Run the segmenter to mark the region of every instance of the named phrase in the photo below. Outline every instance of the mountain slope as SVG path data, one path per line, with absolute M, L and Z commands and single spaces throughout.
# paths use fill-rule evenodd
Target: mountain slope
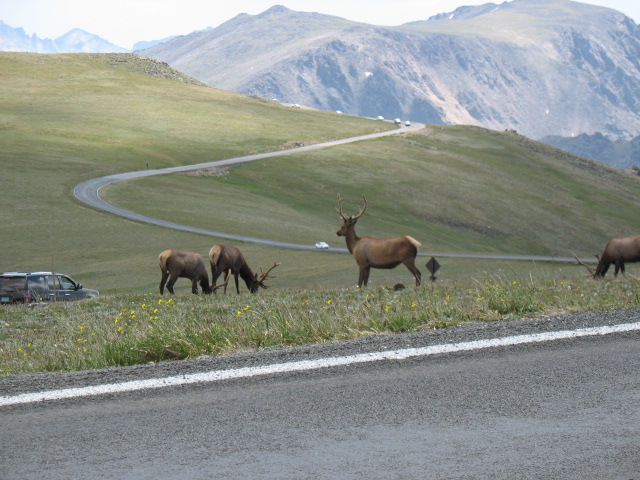
M 313 13 L 294 12 L 278 5 L 257 16 L 241 15 L 211 31 L 181 37 L 143 51 L 144 55 L 159 59 L 212 86 L 308 106 L 366 116 L 402 117 L 437 124 L 459 123 L 483 126 L 494 129 L 514 129 L 532 138 L 600 132 L 615 139 L 629 139 L 640 134 L 640 29 L 632 20 L 613 10 L 562 0 L 515 0 L 501 4 L 469 7 L 422 22 L 415 22 L 397 27 L 378 27 Z

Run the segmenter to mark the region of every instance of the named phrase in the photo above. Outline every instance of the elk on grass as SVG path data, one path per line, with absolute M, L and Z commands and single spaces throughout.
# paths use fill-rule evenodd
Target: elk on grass
M 598 263 L 595 271 L 575 257 L 579 264 L 585 266 L 592 277 L 600 279 L 604 277 L 611 264 L 615 265 L 614 277 L 621 273 L 625 274 L 625 263 L 632 263 L 640 261 L 640 235 L 635 235 L 621 238 L 615 238 L 608 241 L 601 255 L 595 255 L 598 259 Z
M 336 210 L 340 215 L 344 225 L 336 232 L 338 236 L 344 236 L 348 250 L 352 253 L 359 267 L 359 274 L 358 287 L 367 286 L 370 268 L 385 269 L 391 269 L 403 263 L 415 277 L 417 287 L 421 282 L 421 274 L 414 264 L 420 242 L 409 236 L 402 236 L 382 239 L 365 236 L 361 237 L 357 236 L 355 229 L 356 222 L 365 212 L 367 205 L 367 199 L 363 194 L 364 206 L 357 215 L 348 217 L 342 211 L 342 197 L 338 193 L 338 206 Z
M 218 287 L 212 288 L 209 284 L 207 271 L 201 255 L 197 253 L 174 249 L 168 249 L 159 254 L 158 260 L 162 273 L 161 281 L 159 286 L 160 294 L 164 294 L 165 283 L 169 293 L 174 294 L 173 287 L 178 278 L 187 278 L 191 280 L 192 284 L 192 293 L 198 295 L 198 289 L 197 284 L 200 283 L 203 294 L 210 294 Z M 226 283 L 219 287 L 226 286 Z
M 221 245 L 215 245 L 210 249 L 209 258 L 211 266 L 212 286 L 215 287 L 218 278 L 224 271 L 224 293 L 226 294 L 226 287 L 230 275 L 234 276 L 237 293 L 240 294 L 239 281 L 238 276 L 243 279 L 248 289 L 252 293 L 256 293 L 259 288 L 269 288 L 265 283 L 271 271 L 280 264 L 276 263 L 265 272 L 261 271 L 260 275 L 254 273 L 247 263 L 239 249 L 233 246 Z

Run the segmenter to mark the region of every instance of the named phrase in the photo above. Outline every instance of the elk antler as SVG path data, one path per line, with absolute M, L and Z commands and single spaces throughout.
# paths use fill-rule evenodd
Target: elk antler
M 340 194 L 338 193 L 337 197 L 338 201 L 338 204 L 339 208 L 336 208 L 336 210 L 340 215 L 344 222 L 345 221 L 347 220 L 347 217 L 343 214 L 342 207 L 342 198 Z
M 345 221 L 349 219 L 344 214 L 342 208 L 342 200 L 343 200 L 340 194 L 338 194 L 338 202 L 339 208 L 336 208 L 336 210 L 340 215 L 344 222 Z M 355 216 L 350 217 L 352 221 L 353 220 L 356 220 L 361 217 L 364 213 L 366 209 L 367 205 L 367 201 L 365 196 L 363 194 L 364 203 L 364 207 L 360 209 L 360 212 Z
M 261 273 L 259 277 L 258 275 L 256 280 L 259 285 L 263 288 L 268 288 L 268 286 L 264 283 L 267 279 L 271 270 L 280 265 L 280 263 L 273 262 L 275 264 L 271 267 L 265 272 L 264 273 L 261 267 Z M 277 278 L 272 276 L 271 278 Z
M 214 286 L 211 287 L 211 293 L 215 292 L 219 288 L 227 286 L 229 279 L 230 275 L 227 275 L 225 278 L 225 282 L 222 284 Z
M 578 258 L 575 254 L 574 257 L 579 265 L 581 265 L 585 267 L 589 272 L 590 276 L 595 277 L 595 272 L 586 264 L 579 259 Z M 598 258 L 597 254 L 596 257 Z
M 354 217 L 351 218 L 354 220 L 355 220 L 361 217 L 364 213 L 366 209 L 367 205 L 367 201 L 365 196 L 363 194 L 364 205 L 362 209 L 360 209 L 360 212 Z

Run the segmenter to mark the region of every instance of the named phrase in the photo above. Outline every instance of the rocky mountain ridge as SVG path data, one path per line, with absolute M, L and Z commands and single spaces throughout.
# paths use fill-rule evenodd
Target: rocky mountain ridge
M 511 128 L 535 140 L 550 135 L 570 136 L 600 132 L 610 138 L 624 141 L 640 135 L 640 27 L 618 11 L 565 0 L 514 0 L 506 3 L 467 7 L 423 21 L 392 27 L 371 26 L 323 14 L 296 12 L 278 5 L 256 16 L 241 14 L 213 30 L 179 37 L 139 53 L 162 61 L 211 86 L 326 110 L 337 110 L 354 115 L 394 117 L 438 124 L 471 124 L 499 130 Z

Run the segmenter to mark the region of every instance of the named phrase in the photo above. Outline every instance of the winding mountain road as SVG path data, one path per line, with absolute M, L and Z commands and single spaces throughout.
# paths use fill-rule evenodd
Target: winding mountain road
M 416 123 L 409 126 L 402 126 L 394 130 L 363 135 L 284 150 L 232 158 L 228 159 L 183 166 L 137 171 L 104 176 L 83 182 L 74 188 L 73 193 L 78 200 L 92 207 L 129 219 L 162 227 L 226 239 L 261 244 L 281 248 L 300 250 L 317 250 L 313 245 L 299 244 L 233 234 L 189 226 L 142 215 L 113 205 L 100 198 L 100 190 L 108 185 L 121 181 L 150 176 L 185 172 L 203 169 L 228 166 L 274 157 L 278 157 L 312 150 L 399 134 L 423 129 L 425 125 L 420 123 Z M 562 257 L 518 255 L 460 254 L 426 252 L 418 255 L 426 256 L 512 260 L 574 262 L 574 257 Z M 323 251 L 349 253 L 346 248 L 332 248 Z

